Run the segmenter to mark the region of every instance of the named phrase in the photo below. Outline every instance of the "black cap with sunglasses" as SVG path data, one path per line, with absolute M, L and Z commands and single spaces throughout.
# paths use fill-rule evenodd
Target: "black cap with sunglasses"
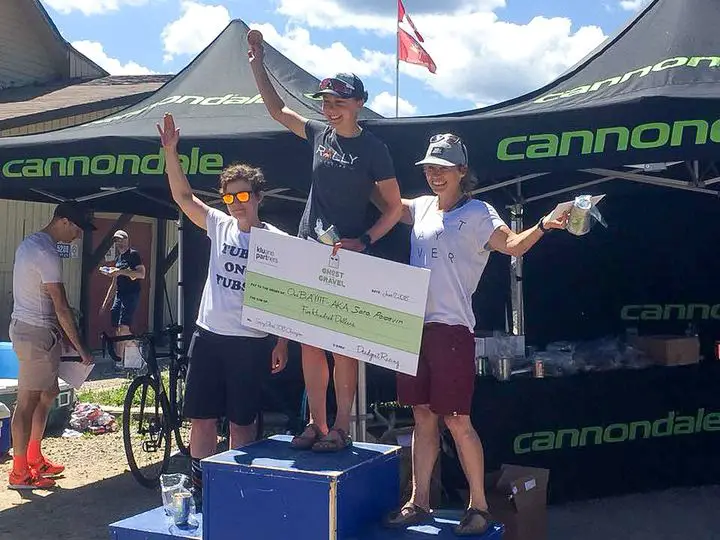
M 313 94 L 314 99 L 324 95 L 332 95 L 344 99 L 352 99 L 350 98 L 360 99 L 364 101 L 368 101 L 368 94 L 361 79 L 357 75 L 350 73 L 339 73 L 332 77 L 323 79 L 319 85 L 319 90 Z

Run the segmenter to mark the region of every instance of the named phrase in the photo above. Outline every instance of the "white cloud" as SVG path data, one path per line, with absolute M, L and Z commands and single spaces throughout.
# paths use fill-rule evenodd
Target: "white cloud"
M 396 108 L 395 96 L 387 92 L 382 92 L 374 98 L 368 105 L 369 108 L 382 115 L 388 117 L 394 117 Z M 401 97 L 398 101 L 398 115 L 401 117 L 414 116 L 417 112 L 417 107 Z
M 622 9 L 629 11 L 638 11 L 646 6 L 650 3 L 650 0 L 622 0 L 618 3 Z
M 265 41 L 307 71 L 319 78 L 324 77 L 339 71 L 351 71 L 361 77 L 374 76 L 387 76 L 391 67 L 395 67 L 395 55 L 367 49 L 363 49 L 359 58 L 354 56 L 352 52 L 341 42 L 334 42 L 328 47 L 324 48 L 312 43 L 310 33 L 306 29 L 299 27 L 291 27 L 285 34 L 281 34 L 270 24 L 252 24 L 251 27 L 260 30 L 263 34 Z
M 231 19 L 229 11 L 225 6 L 205 4 L 191 0 L 182 0 L 181 5 L 181 14 L 180 18 L 166 25 L 161 34 L 163 41 L 165 54 L 164 61 L 170 61 L 177 55 L 195 55 L 203 50 L 229 24 Z
M 86 15 L 96 15 L 119 10 L 122 5 L 137 6 L 143 5 L 149 2 L 149 0 L 44 0 L 45 4 L 62 14 L 68 14 L 74 11 L 78 11 Z
M 456 11 L 450 12 L 443 3 L 443 13 L 432 13 L 433 4 L 426 2 L 425 11 L 415 12 L 415 6 L 406 8 L 425 39 L 424 46 L 437 65 L 437 74 L 430 74 L 424 67 L 401 63 L 401 73 L 420 80 L 445 97 L 487 104 L 495 103 L 541 87 L 581 59 L 606 38 L 598 26 L 574 28 L 569 18 L 537 16 L 525 24 L 502 21 L 494 11 L 505 6 L 505 0 L 449 0 Z M 281 0 L 277 11 L 292 18 L 295 23 L 318 28 L 353 28 L 380 36 L 392 35 L 396 29 L 394 11 L 384 15 L 374 15 L 360 9 L 357 0 Z M 361 59 L 384 58 L 373 66 L 372 73 L 392 81 L 394 66 L 394 49 L 390 54 L 364 50 Z M 298 42 L 298 48 L 293 51 L 295 61 L 307 55 L 306 63 L 315 57 L 302 50 L 302 44 Z M 350 64 L 352 57 L 349 50 L 343 58 L 337 57 L 337 61 L 347 58 Z M 388 40 L 384 39 L 383 48 L 388 49 Z M 371 44 L 372 38 L 366 38 L 365 42 Z M 342 69 L 351 70 L 351 64 Z
M 81 41 L 75 41 L 71 43 L 73 47 L 106 70 L 112 75 L 141 75 L 152 74 L 155 73 L 148 68 L 133 61 L 129 61 L 124 64 L 119 60 L 108 56 L 101 43 L 92 41 L 83 40 Z

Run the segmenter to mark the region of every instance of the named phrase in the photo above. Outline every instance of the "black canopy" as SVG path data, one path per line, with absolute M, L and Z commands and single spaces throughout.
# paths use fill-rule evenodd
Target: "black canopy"
M 258 93 L 248 60 L 246 35 L 249 29 L 241 20 L 232 22 L 206 49 L 183 70 L 150 97 L 137 104 L 103 119 L 78 126 L 42 134 L 0 139 L 0 198 L 35 198 L 43 195 L 39 191 L 74 198 L 110 188 L 129 190 L 107 199 L 114 209 L 128 205 L 139 213 L 147 210 L 149 199 L 137 196 L 138 191 L 146 195 L 166 195 L 164 169 L 156 126 L 165 112 L 172 112 L 181 131 L 181 151 L 194 187 L 200 189 L 214 189 L 221 166 L 238 159 L 262 166 L 271 185 L 304 189 L 308 186 L 310 155 L 305 143 L 270 117 Z M 321 119 L 320 102 L 310 96 L 317 89 L 319 80 L 306 72 L 271 47 L 266 46 L 265 61 L 270 77 L 287 105 L 306 117 Z M 381 117 L 366 107 L 360 114 L 363 119 Z
M 717 30 L 720 25 L 720 0 L 655 0 L 630 23 L 557 80 L 536 91 L 493 107 L 444 115 L 403 119 L 384 119 L 366 109 L 363 116 L 367 126 L 389 143 L 404 193 L 413 193 L 427 188 L 413 163 L 424 151 L 428 135 L 446 130 L 460 133 L 468 143 L 472 162 L 482 180 L 493 181 L 559 171 L 576 183 L 578 178 L 567 171 L 580 170 L 607 176 L 624 165 L 697 161 L 694 172 L 674 186 L 703 190 L 701 160 L 709 171 L 720 142 L 720 54 Z M 236 20 L 190 65 L 148 99 L 113 116 L 89 124 L 40 135 L 0 139 L 0 197 L 28 198 L 30 188 L 71 195 L 96 191 L 99 187 L 134 189 L 132 193 L 112 197 L 114 208 L 123 200 L 133 203 L 135 212 L 143 212 L 135 191 L 148 193 L 165 189 L 155 124 L 166 110 L 174 113 L 183 134 L 182 147 L 192 183 L 198 190 L 213 187 L 221 164 L 241 159 L 264 167 L 272 187 L 294 189 L 302 197 L 309 185 L 309 153 L 305 144 L 271 119 L 259 99 L 246 55 L 246 24 Z M 271 76 L 287 104 L 310 118 L 320 118 L 318 102 L 308 97 L 318 81 L 269 46 L 265 57 Z M 537 192 L 553 190 L 564 181 L 553 174 L 532 183 Z
M 717 31 L 720 24 L 720 0 L 654 0 L 621 30 L 560 77 L 544 87 L 515 99 L 486 108 L 433 117 L 370 121 L 369 126 L 395 148 L 412 149 L 417 157 L 425 147 L 427 135 L 446 129 L 457 132 L 469 141 L 471 160 L 485 179 L 537 173 L 674 161 L 713 159 L 720 149 L 720 42 Z M 409 159 L 398 163 L 401 173 L 410 174 Z

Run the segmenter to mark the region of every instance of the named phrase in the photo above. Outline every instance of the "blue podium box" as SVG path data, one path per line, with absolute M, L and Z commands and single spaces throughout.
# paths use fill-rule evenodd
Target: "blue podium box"
M 109 526 L 111 540 L 202 540 L 202 515 L 198 514 L 192 516 L 199 524 L 194 527 L 179 527 L 173 524 L 166 515 L 163 506 L 114 523 Z
M 458 524 L 461 517 L 459 512 L 436 512 L 433 523 L 425 525 L 409 527 L 402 529 L 387 529 L 377 526 L 371 531 L 350 539 L 352 540 L 457 540 L 458 538 L 453 531 L 454 526 Z M 495 523 L 483 535 L 470 537 L 474 540 L 502 540 L 504 532 L 503 524 Z
M 295 450 L 290 447 L 291 436 L 279 435 L 233 450 L 203 460 L 203 535 L 208 540 L 234 540 L 238 538 L 249 538 L 261 540 L 346 540 L 370 530 L 390 511 L 399 505 L 399 447 L 359 443 L 338 453 L 319 453 Z

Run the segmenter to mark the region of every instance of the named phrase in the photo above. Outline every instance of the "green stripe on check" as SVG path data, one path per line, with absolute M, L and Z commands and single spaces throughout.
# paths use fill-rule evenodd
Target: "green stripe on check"
M 248 271 L 246 275 L 244 303 L 248 306 L 276 315 L 299 321 L 329 330 L 415 354 L 419 353 L 424 318 L 414 315 L 405 313 L 293 283 L 254 272 Z

